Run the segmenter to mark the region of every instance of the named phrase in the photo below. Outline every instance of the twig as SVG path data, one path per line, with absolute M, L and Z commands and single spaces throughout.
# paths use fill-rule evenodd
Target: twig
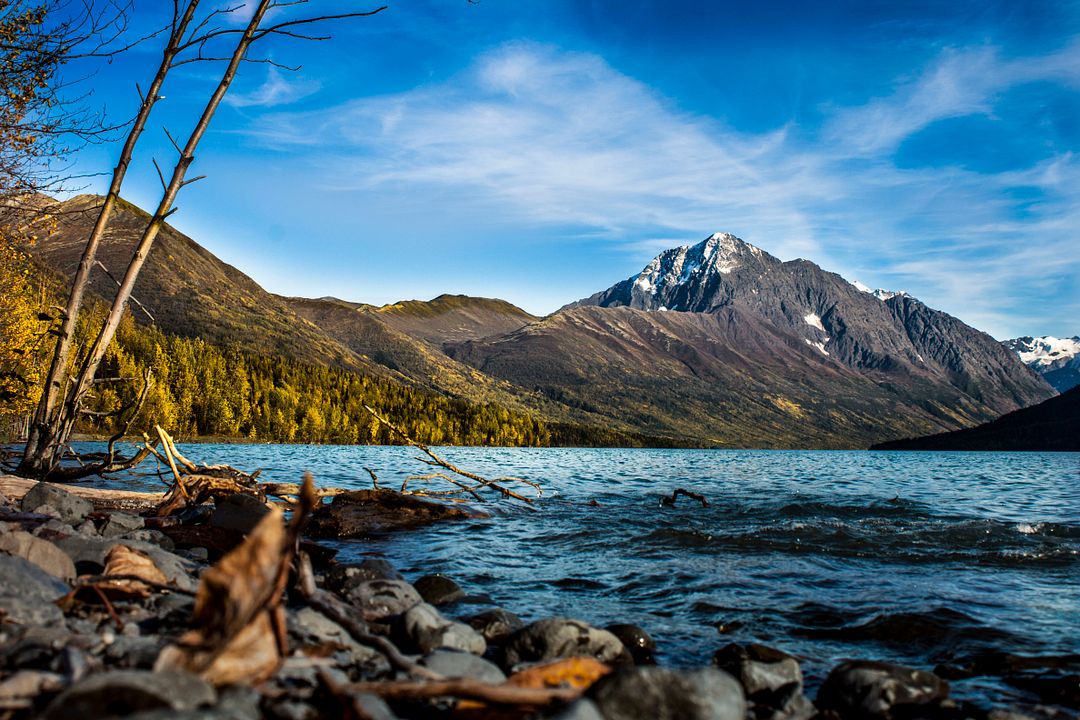
M 379 480 L 374 470 L 370 468 L 365 467 L 363 468 L 370 476 L 373 484 L 373 488 L 377 490 L 379 489 Z
M 673 507 L 678 497 L 682 495 L 700 502 L 703 508 L 708 507 L 708 501 L 703 495 L 689 491 L 683 488 L 678 488 L 672 492 L 671 497 L 660 497 L 660 504 L 663 506 Z
M 498 705 L 544 707 L 569 703 L 581 696 L 585 690 L 581 688 L 528 688 L 505 684 L 495 685 L 469 678 L 449 678 L 442 680 L 417 681 L 399 680 L 352 683 L 340 688 L 351 694 L 371 693 L 384 698 L 401 700 L 408 699 L 426 699 L 448 696 L 485 702 Z
M 111 575 L 103 575 L 83 576 L 78 578 L 73 587 L 77 589 L 84 587 L 93 587 L 101 583 L 113 581 L 136 581 L 152 589 L 190 596 L 194 596 L 195 592 L 190 591 L 168 584 L 156 582 L 137 575 L 123 574 L 115 574 Z

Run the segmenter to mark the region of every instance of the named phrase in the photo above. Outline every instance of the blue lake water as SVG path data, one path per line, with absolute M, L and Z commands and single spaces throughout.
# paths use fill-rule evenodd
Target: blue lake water
M 446 448 L 438 452 L 460 466 L 488 476 L 516 475 L 542 484 L 535 512 L 492 496 L 490 519 L 444 524 L 379 539 L 341 542 L 339 560 L 384 556 L 411 579 L 436 571 L 452 576 L 470 593 L 482 594 L 528 620 L 564 614 L 601 626 L 622 621 L 640 624 L 656 638 L 661 662 L 672 665 L 703 665 L 726 642 L 763 642 L 800 656 L 811 687 L 841 658 L 893 660 L 927 668 L 985 649 L 1037 655 L 1080 653 L 1080 454 Z M 399 486 L 404 477 L 430 471 L 409 448 L 240 445 L 190 445 L 182 448 L 191 459 L 263 470 L 263 480 L 296 481 L 307 470 L 324 486 L 371 487 L 365 467 L 373 468 L 386 486 Z M 990 677 L 954 683 L 954 695 L 1010 698 L 1011 691 Z M 709 508 L 682 497 L 674 508 L 659 506 L 659 498 L 680 486 L 706 495 Z M 147 483 L 145 479 L 113 480 L 110 485 Z M 461 615 L 482 607 L 464 606 Z

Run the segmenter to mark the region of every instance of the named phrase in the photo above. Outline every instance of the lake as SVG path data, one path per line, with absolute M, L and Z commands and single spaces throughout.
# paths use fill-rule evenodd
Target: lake
M 985 649 L 1039 655 L 1080 653 L 1080 454 L 578 449 L 443 448 L 436 451 L 459 466 L 487 476 L 516 475 L 540 483 L 545 491 L 532 512 L 517 503 L 492 497 L 490 519 L 444 524 L 375 540 L 339 542 L 341 561 L 384 556 L 410 579 L 435 571 L 449 575 L 466 589 L 531 620 L 558 615 L 580 618 L 598 626 L 624 621 L 642 626 L 656 639 L 661 663 L 678 666 L 707 664 L 715 651 L 728 642 L 762 642 L 799 656 L 811 688 L 843 657 L 897 661 L 928 669 Z M 309 469 L 321 486 L 371 487 L 365 467 L 373 468 L 385 486 L 398 487 L 405 476 L 430 471 L 410 448 L 244 445 L 188 445 L 181 448 L 194 461 L 227 463 L 246 470 L 263 469 L 262 479 L 293 482 Z M 990 677 L 954 682 L 954 695 L 1009 700 L 1015 692 Z M 674 507 L 661 507 L 658 499 L 679 486 L 706 495 L 709 507 L 681 497 Z M 110 486 L 140 485 L 148 481 L 117 479 Z M 461 615 L 480 610 L 482 606 L 459 607 Z

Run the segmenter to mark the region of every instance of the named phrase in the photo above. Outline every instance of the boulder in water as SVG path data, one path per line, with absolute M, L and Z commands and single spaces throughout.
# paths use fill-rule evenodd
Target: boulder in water
M 946 698 L 949 692 L 948 683 L 932 673 L 889 663 L 869 661 L 846 661 L 832 670 L 819 690 L 816 705 L 822 712 L 831 711 L 841 718 L 891 718 L 900 710 L 910 715 L 911 706 L 927 706 L 938 703 Z

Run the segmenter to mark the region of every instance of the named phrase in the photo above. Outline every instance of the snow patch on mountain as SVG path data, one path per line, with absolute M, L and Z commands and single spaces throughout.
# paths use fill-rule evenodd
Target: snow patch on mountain
M 885 301 L 894 297 L 901 296 L 908 296 L 907 292 L 902 290 L 898 291 L 892 291 L 880 288 L 876 289 L 872 289 L 858 280 L 854 280 L 849 283 L 860 291 L 872 295 L 882 301 Z
M 807 324 L 820 330 L 823 332 L 826 330 L 822 324 L 820 317 L 814 313 L 811 313 L 804 316 L 804 320 Z
M 827 357 L 831 354 L 826 350 L 824 342 L 815 342 L 805 338 L 805 342 L 809 345 L 817 349 Z
M 1047 367 L 1064 367 L 1080 355 L 1080 336 L 1060 339 L 1052 336 L 1037 337 L 1023 337 L 1003 342 L 1006 346 L 1018 354 L 1022 362 L 1030 366 Z

